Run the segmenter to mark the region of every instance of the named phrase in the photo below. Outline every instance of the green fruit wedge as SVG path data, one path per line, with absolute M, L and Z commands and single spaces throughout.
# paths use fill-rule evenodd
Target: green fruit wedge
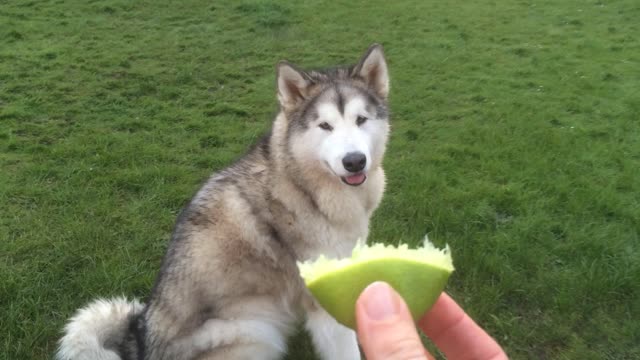
M 355 312 L 356 301 L 362 291 L 370 284 L 376 281 L 383 281 L 388 283 L 403 297 L 416 321 L 433 305 L 443 290 L 449 277 L 454 269 L 449 247 L 438 249 L 426 237 L 423 246 L 416 249 L 409 249 L 407 245 L 394 246 L 379 244 L 369 246 L 359 243 L 352 252 L 351 257 L 342 259 L 331 259 L 321 256 L 316 260 L 298 263 L 301 275 L 310 291 L 326 311 L 342 324 L 353 329 L 356 329 Z

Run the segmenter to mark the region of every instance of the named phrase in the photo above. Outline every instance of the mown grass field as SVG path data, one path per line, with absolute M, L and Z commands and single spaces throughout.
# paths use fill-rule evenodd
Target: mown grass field
M 242 0 L 238 2 L 182 1 L 0 1 L 0 359 L 49 359 L 66 319 L 79 307 L 95 297 L 125 294 L 144 298 L 150 289 L 177 214 L 210 172 L 230 164 L 268 127 L 275 112 L 274 63 L 283 58 L 308 67 L 354 62 L 372 41 L 384 44 L 392 78 L 391 101 L 393 132 L 387 155 L 388 189 L 372 224 L 371 241 L 418 243 L 426 232 L 438 244 L 451 244 L 457 269 L 447 290 L 502 344 L 513 359 L 640 359 L 640 4 L 636 1 L 320 1 L 314 2 Z M 297 336 L 290 359 L 312 358 L 306 338 Z

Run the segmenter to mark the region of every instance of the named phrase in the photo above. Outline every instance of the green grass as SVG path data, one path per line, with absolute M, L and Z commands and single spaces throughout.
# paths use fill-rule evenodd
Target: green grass
M 283 57 L 307 67 L 353 62 L 371 42 L 384 43 L 392 78 L 393 135 L 389 145 L 386 166 L 389 182 L 385 198 L 372 223 L 371 241 L 417 243 L 426 232 L 438 244 L 450 243 L 457 269 L 447 289 L 516 359 L 640 359 L 640 21 L 638 1 L 408 1 L 272 2 L 249 0 L 225 4 L 208 1 L 108 1 L 3 1 L 0 10 L 0 359 L 42 359 L 52 355 L 63 324 L 74 310 L 97 296 L 147 296 L 178 212 L 212 170 L 221 169 L 238 157 L 268 126 L 275 111 L 274 64 Z M 302 359 L 311 353 L 307 337 L 296 337 L 291 359 Z

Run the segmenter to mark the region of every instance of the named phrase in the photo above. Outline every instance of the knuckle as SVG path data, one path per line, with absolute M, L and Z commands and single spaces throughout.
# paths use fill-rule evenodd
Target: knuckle
M 405 338 L 394 342 L 382 358 L 390 360 L 425 360 L 427 359 L 424 348 L 421 342 L 416 338 Z

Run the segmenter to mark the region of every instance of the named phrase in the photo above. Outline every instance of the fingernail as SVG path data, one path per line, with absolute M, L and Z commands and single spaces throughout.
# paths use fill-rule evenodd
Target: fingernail
M 374 282 L 367 287 L 363 292 L 363 297 L 365 310 L 369 318 L 373 320 L 383 320 L 397 314 L 398 312 L 398 308 L 392 288 L 387 284 L 383 282 Z

